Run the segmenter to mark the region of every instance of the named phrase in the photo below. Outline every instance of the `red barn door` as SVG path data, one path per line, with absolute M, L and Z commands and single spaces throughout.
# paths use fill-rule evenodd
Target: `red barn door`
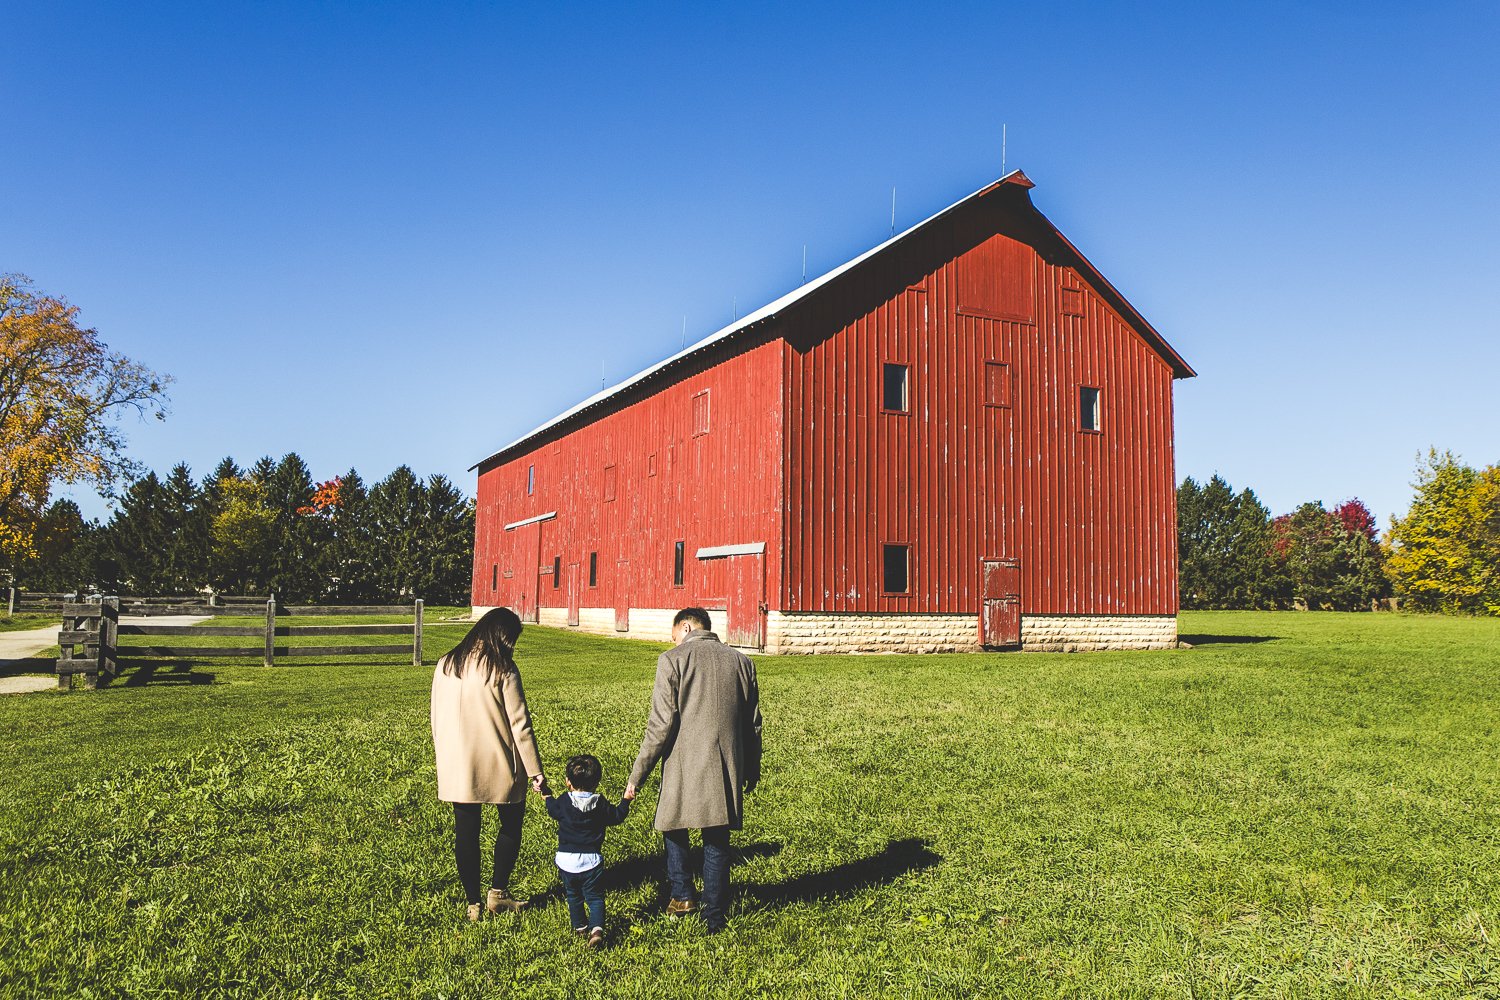
M 540 581 L 541 539 L 543 522 L 535 522 L 516 527 L 517 537 L 514 550 L 517 554 L 517 567 L 515 585 L 518 591 L 515 610 L 522 621 L 534 623 L 538 621 Z
M 728 592 L 725 640 L 729 645 L 757 649 L 765 648 L 765 564 L 763 552 L 733 555 L 727 559 Z
M 567 564 L 565 585 L 567 589 L 568 608 L 567 625 L 577 627 L 580 622 L 580 568 L 577 562 Z
M 981 580 L 982 602 L 980 622 L 980 637 L 982 646 L 997 648 L 1020 646 L 1020 574 L 1019 561 L 1012 559 L 986 559 L 981 562 Z

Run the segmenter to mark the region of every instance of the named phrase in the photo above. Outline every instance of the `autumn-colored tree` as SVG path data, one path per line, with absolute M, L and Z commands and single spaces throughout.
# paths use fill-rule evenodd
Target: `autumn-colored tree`
M 1386 543 L 1386 569 L 1397 593 L 1411 609 L 1458 613 L 1500 615 L 1500 464 L 1478 470 L 1462 463 L 1450 452 L 1433 450 L 1418 464 L 1414 499 L 1406 515 L 1392 520 Z
M 218 493 L 211 530 L 213 558 L 218 577 L 229 591 L 235 593 L 264 593 L 268 582 L 277 512 L 268 504 L 268 491 L 264 482 L 251 475 L 224 479 L 217 484 Z
M 0 558 L 18 559 L 35 553 L 38 532 L 54 486 L 61 483 L 88 483 L 106 495 L 138 469 L 124 452 L 124 437 L 115 420 L 125 411 L 164 417 L 168 378 L 106 347 L 96 330 L 79 326 L 77 308 L 64 300 L 38 292 L 24 275 L 0 275 Z
M 1358 499 L 1347 501 L 1329 512 L 1318 502 L 1309 502 L 1271 521 L 1271 552 L 1282 583 L 1282 602 L 1297 602 L 1310 609 L 1369 610 L 1372 601 L 1387 593 L 1387 582 L 1382 570 L 1383 555 L 1374 537 L 1374 517 Z

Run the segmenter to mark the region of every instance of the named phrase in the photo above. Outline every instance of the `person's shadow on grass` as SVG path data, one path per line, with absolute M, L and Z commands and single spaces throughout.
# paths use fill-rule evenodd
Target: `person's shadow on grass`
M 795 876 L 779 882 L 753 882 L 734 886 L 730 896 L 748 903 L 747 910 L 777 909 L 800 903 L 843 900 L 879 886 L 891 884 L 905 874 L 930 868 L 942 862 L 943 858 L 928 848 L 928 842 L 917 837 L 890 841 L 879 853 L 820 871 Z M 663 876 L 666 867 L 664 852 L 645 856 L 637 855 L 607 866 L 602 885 L 607 894 L 646 884 L 656 885 L 655 899 L 645 907 L 654 913 L 664 909 L 670 894 Z M 733 849 L 731 867 L 739 866 L 758 858 L 778 855 L 784 846 L 778 842 L 754 843 Z M 530 897 L 531 908 L 542 908 L 564 899 L 560 885 Z M 694 848 L 691 865 L 701 871 L 701 848 Z M 635 921 L 627 917 L 626 925 Z

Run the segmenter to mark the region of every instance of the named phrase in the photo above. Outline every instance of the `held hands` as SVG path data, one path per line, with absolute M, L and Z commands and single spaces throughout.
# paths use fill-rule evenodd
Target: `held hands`
M 627 784 L 622 796 L 626 800 L 632 800 L 636 797 L 638 790 L 636 786 L 632 784 Z
M 545 777 L 542 773 L 532 777 L 530 784 L 534 792 L 545 797 L 551 797 L 551 789 L 547 786 Z

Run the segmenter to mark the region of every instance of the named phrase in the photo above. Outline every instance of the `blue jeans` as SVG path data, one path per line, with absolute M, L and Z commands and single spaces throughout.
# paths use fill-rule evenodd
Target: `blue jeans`
M 580 873 L 569 873 L 559 869 L 568 906 L 571 925 L 574 929 L 599 927 L 603 929 L 605 921 L 605 905 L 601 886 L 604 866 L 600 864 Z
M 728 898 L 730 867 L 729 841 L 731 832 L 727 826 L 702 829 L 703 853 L 703 890 L 701 900 L 701 913 L 710 930 L 720 930 L 724 925 Z M 680 900 L 698 899 L 689 862 L 689 830 L 665 831 L 667 869 L 672 898 Z

